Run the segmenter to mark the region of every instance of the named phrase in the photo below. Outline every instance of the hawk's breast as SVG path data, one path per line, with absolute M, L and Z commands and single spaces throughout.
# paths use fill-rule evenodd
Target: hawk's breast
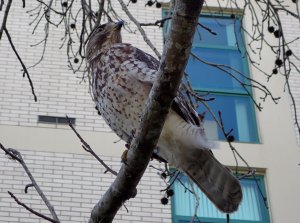
M 101 55 L 97 64 L 93 63 L 93 94 L 98 109 L 106 122 L 118 136 L 127 141 L 133 131 L 138 127 L 145 102 L 148 96 L 150 90 L 150 86 L 143 86 L 139 80 L 132 75 L 132 73 L 136 72 L 140 69 L 144 69 L 134 62 L 134 55 L 128 49 L 124 51 L 121 49 L 110 50 L 106 53 Z

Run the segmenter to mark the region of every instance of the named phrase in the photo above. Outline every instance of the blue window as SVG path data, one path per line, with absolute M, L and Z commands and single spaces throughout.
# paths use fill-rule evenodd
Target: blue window
M 243 37 L 241 31 L 241 20 L 238 18 L 232 18 L 229 16 L 207 16 L 203 15 L 199 20 L 201 24 L 215 32 L 215 36 L 203 28 L 198 26 L 193 42 L 192 53 L 206 62 L 221 65 L 222 69 L 230 73 L 230 75 L 214 66 L 198 61 L 195 57 L 190 56 L 186 69 L 186 71 L 189 75 L 189 79 L 193 89 L 201 95 L 205 95 L 204 98 L 214 98 L 214 100 L 207 102 L 217 118 L 218 116 L 218 111 L 221 111 L 223 123 L 226 131 L 232 130 L 232 134 L 236 141 L 258 143 L 258 136 L 254 106 L 251 97 L 251 87 L 243 87 L 240 83 L 251 84 L 247 78 L 249 74 L 247 59 L 243 47 Z M 213 140 L 224 140 L 225 138 L 223 133 L 205 107 L 200 104 L 199 109 L 199 113 L 205 112 L 205 127 L 208 137 Z M 165 28 L 165 33 L 168 29 L 169 23 Z M 229 67 L 234 69 L 233 71 Z
M 267 207 L 264 200 L 265 192 L 264 181 L 262 175 L 255 178 L 244 178 L 240 180 L 242 187 L 243 195 L 243 199 L 237 212 L 230 214 L 230 223 L 269 223 L 270 221 Z M 195 212 L 195 208 L 196 202 L 195 195 L 189 192 L 192 187 L 190 182 L 186 176 L 182 175 L 180 177 L 180 183 L 177 179 L 173 185 L 174 194 L 172 197 L 172 223 L 189 223 Z M 218 210 L 198 188 L 195 184 L 193 188 L 199 198 L 199 206 L 196 213 L 197 217 L 194 222 L 209 223 L 222 223 L 226 222 L 226 215 Z

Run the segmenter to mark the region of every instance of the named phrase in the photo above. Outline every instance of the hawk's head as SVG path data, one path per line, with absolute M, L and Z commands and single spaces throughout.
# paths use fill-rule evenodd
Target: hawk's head
M 120 43 L 122 42 L 120 30 L 124 23 L 121 20 L 120 22 L 113 23 L 115 22 L 110 22 L 99 26 L 94 29 L 90 35 L 88 39 L 88 42 L 86 50 L 86 57 L 89 62 L 102 52 L 104 52 L 110 48 L 113 44 Z

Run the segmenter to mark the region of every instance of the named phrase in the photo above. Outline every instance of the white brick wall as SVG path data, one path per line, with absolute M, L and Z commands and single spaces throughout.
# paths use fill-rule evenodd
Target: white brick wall
M 288 42 L 294 40 L 299 37 L 300 32 L 300 28 L 299 21 L 290 16 L 286 16 L 286 14 L 282 13 L 281 15 L 283 19 L 282 22 L 284 25 L 284 30 L 285 36 Z M 300 87 L 299 89 L 300 83 L 300 77 L 298 72 L 293 68 L 291 73 L 290 76 L 289 81 L 291 88 L 292 94 L 295 100 L 298 119 L 299 124 L 300 122 Z M 291 45 L 291 49 L 294 55 L 296 55 L 299 59 L 300 51 L 300 41 L 294 41 Z M 300 146 L 300 139 L 298 129 L 295 127 L 298 143 Z M 298 69 L 299 69 L 300 62 L 294 59 L 293 61 Z M 291 107 L 291 111 L 294 118 L 294 111 L 293 107 Z M 292 104 L 292 101 L 289 102 Z
M 105 169 L 90 155 L 83 155 L 64 153 L 21 151 L 24 159 L 36 180 L 54 207 L 59 217 L 62 222 L 87 222 L 89 218 L 91 210 L 110 185 L 114 178 L 110 173 L 104 174 Z M 1 153 L 0 158 L 0 222 L 46 222 L 31 214 L 23 208 L 16 204 L 7 192 L 8 190 L 15 194 L 20 200 L 31 207 L 35 210 L 47 215 L 49 213 L 42 201 L 33 188 L 29 188 L 28 194 L 24 194 L 24 188 L 30 181 L 21 166 L 16 162 L 8 159 Z M 141 182 L 138 186 L 138 195 L 125 204 L 129 212 L 127 213 L 124 207 L 118 212 L 114 222 L 130 223 L 139 222 L 171 222 L 171 209 L 169 204 L 165 206 L 160 203 L 163 193 L 159 191 L 165 189 L 166 185 L 153 168 L 148 168 Z M 105 162 L 115 170 L 118 171 L 120 167 L 120 158 L 105 157 L 101 157 Z M 151 164 L 157 167 L 163 168 L 163 165 L 151 161 Z

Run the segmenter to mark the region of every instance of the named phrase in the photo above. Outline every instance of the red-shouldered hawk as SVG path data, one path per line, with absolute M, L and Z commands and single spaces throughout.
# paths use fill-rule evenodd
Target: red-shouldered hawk
M 132 131 L 138 128 L 145 103 L 157 75 L 159 63 L 154 57 L 127 43 L 122 43 L 120 32 L 123 22 L 114 23 L 110 22 L 96 28 L 90 36 L 86 51 L 92 78 L 91 85 L 94 100 L 99 111 L 106 122 L 119 137 L 126 141 L 130 140 L 132 136 Z M 197 113 L 182 95 L 179 92 L 167 117 L 156 150 L 156 155 L 164 159 L 171 165 L 185 172 L 200 188 L 219 209 L 224 212 L 230 213 L 236 210 L 242 198 L 242 193 L 239 181 L 233 176 L 229 170 L 216 160 L 209 148 L 209 144 L 206 138 L 202 123 Z

